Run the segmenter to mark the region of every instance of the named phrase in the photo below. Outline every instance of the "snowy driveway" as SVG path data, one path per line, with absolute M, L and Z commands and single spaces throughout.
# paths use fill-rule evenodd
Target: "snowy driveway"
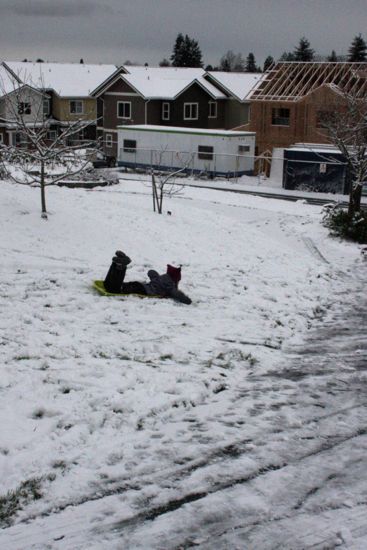
M 38 219 L 36 191 L 10 186 L 0 190 L 6 213 L 0 224 L 4 240 L 1 287 L 1 455 L 2 498 L 28 480 L 38 480 L 41 499 L 27 501 L 0 533 L 0 548 L 44 550 L 109 549 L 176 550 L 180 548 L 239 549 L 366 548 L 366 353 L 364 288 L 365 267 L 355 246 L 331 240 L 319 224 L 319 208 L 195 190 L 169 202 L 173 216 L 152 215 L 149 192 L 125 185 L 95 193 L 57 189 L 50 193 L 54 212 L 47 223 Z M 167 261 L 185 264 L 182 288 L 194 299 L 190 308 L 167 301 L 105 299 L 90 291 L 90 281 L 104 272 L 112 250 L 120 246 L 135 253 L 130 278 L 143 278 L 147 269 Z

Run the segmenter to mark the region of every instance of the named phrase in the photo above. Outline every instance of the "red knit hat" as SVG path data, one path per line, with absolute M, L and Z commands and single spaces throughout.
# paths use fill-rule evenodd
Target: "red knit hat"
M 181 279 L 181 267 L 175 267 L 171 265 L 167 264 L 167 273 L 171 278 L 176 285 L 178 284 Z

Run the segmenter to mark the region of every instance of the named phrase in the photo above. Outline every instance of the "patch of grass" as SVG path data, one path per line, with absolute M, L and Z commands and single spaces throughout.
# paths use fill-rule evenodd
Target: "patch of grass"
M 0 527 L 6 527 L 10 526 L 16 513 L 33 500 L 37 500 L 41 498 L 42 494 L 40 489 L 42 478 L 32 478 L 22 482 L 15 490 L 7 492 L 4 496 L 0 496 Z

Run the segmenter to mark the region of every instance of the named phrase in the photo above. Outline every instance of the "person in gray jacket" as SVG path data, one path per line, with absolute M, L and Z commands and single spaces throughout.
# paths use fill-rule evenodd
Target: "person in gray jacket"
M 147 274 L 150 282 L 145 283 L 137 281 L 124 282 L 127 266 L 131 263 L 131 259 L 121 251 L 117 250 L 112 260 L 111 265 L 104 281 L 104 285 L 107 291 L 112 293 L 131 294 L 131 293 L 152 296 L 168 297 L 188 305 L 191 304 L 191 299 L 177 288 L 181 277 L 181 267 L 178 268 L 168 264 L 166 273 L 161 275 L 156 270 L 149 270 Z

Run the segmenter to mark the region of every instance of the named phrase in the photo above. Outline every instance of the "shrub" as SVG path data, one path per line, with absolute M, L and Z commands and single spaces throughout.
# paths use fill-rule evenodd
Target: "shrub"
M 329 228 L 331 234 L 337 236 L 355 241 L 361 244 L 367 244 L 367 211 L 361 211 L 357 212 L 352 216 L 350 216 L 347 211 L 340 208 L 331 208 L 329 207 L 325 209 L 325 214 L 323 220 L 324 225 Z
M 13 516 L 29 502 L 41 498 L 42 494 L 40 488 L 41 482 L 41 478 L 32 478 L 21 483 L 15 490 L 7 492 L 4 496 L 0 496 L 0 528 L 11 526 Z

